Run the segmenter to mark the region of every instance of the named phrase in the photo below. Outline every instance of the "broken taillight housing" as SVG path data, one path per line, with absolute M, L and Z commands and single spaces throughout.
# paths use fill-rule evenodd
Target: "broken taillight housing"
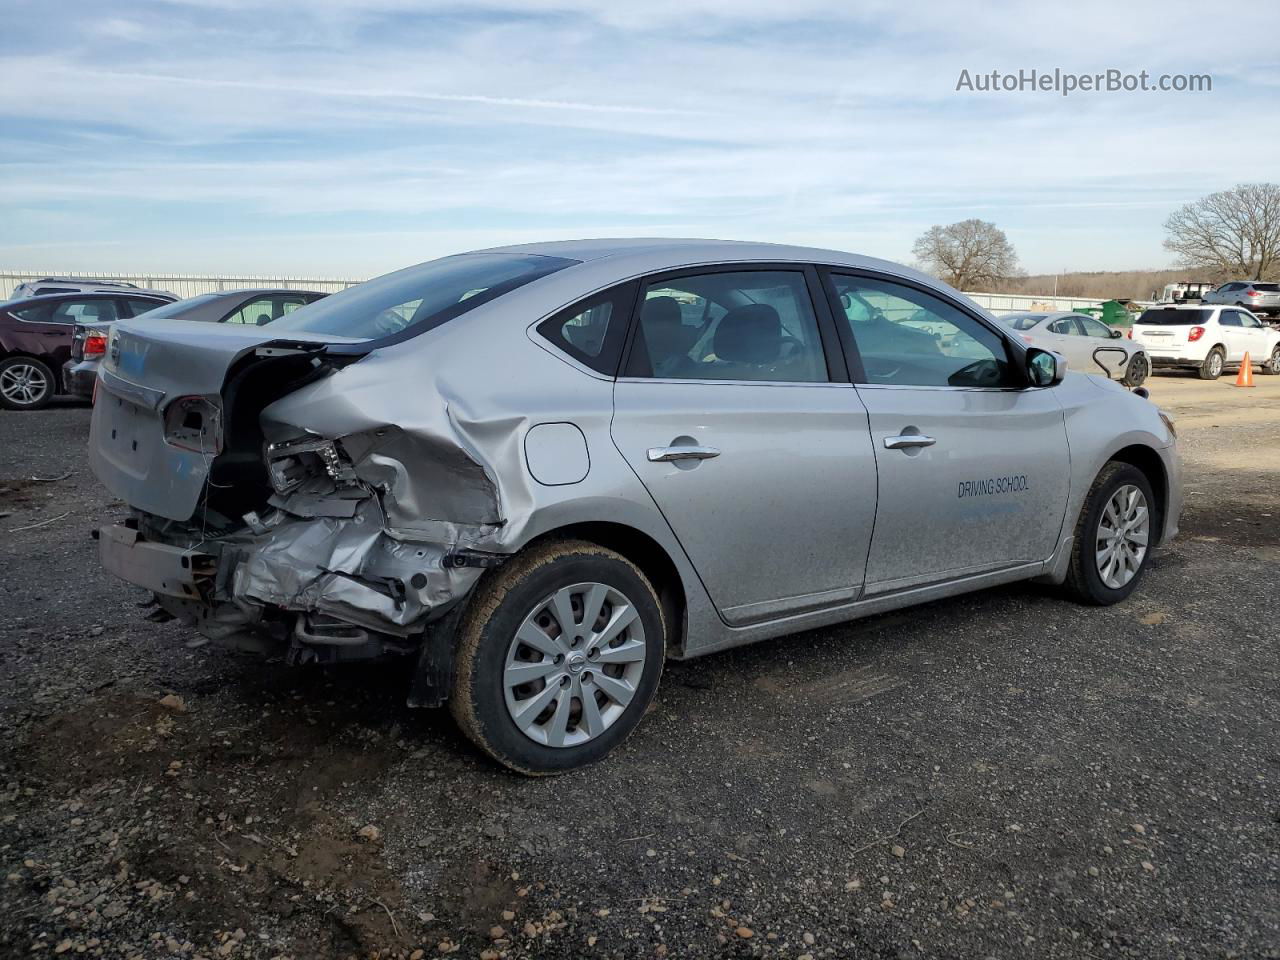
M 350 483 L 356 479 L 354 469 L 335 441 L 319 438 L 307 438 L 300 440 L 270 444 L 267 448 L 268 473 L 272 486 L 278 493 L 285 494 L 296 488 L 309 478 L 321 472 L 337 483 Z
M 210 398 L 202 396 L 183 396 L 175 399 L 166 408 L 164 414 L 164 439 L 169 445 L 187 450 L 214 455 L 222 452 L 221 408 L 219 404 Z
M 1205 332 L 1205 328 L 1201 326 L 1193 326 L 1188 333 L 1188 342 L 1193 342 L 1198 341 Z

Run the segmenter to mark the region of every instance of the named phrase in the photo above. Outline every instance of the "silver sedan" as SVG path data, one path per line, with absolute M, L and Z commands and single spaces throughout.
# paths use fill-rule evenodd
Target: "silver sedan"
M 602 758 L 632 731 L 655 695 L 664 663 L 1005 583 L 1040 578 L 1086 604 L 1116 604 L 1138 587 L 1156 546 L 1176 533 L 1181 500 L 1174 426 L 1150 401 L 1098 376 L 1065 372 L 1062 357 L 1030 346 L 967 299 L 932 278 L 890 262 L 818 249 L 706 241 L 600 240 L 507 247 L 443 258 L 385 276 L 302 308 L 266 327 L 136 319 L 113 325 L 93 416 L 90 457 L 99 479 L 131 508 L 129 520 L 99 528 L 100 558 L 108 570 L 152 593 L 159 609 L 219 644 L 315 664 L 391 656 L 404 662 L 412 706 L 448 705 L 466 734 L 499 762 L 528 774 L 561 772 Z
M 1068 312 L 1017 312 L 999 315 L 997 319 L 1016 330 L 1020 338 L 1030 345 L 1059 353 L 1066 357 L 1073 370 L 1102 373 L 1131 387 L 1140 386 L 1150 374 L 1151 362 L 1141 345 L 1125 337 L 1123 331 L 1087 315 Z

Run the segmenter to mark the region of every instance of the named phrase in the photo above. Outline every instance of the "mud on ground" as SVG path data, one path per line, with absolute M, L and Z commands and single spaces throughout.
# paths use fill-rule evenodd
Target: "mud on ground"
M 188 645 L 181 627 L 146 622 L 142 595 L 99 572 L 87 530 L 121 510 L 93 482 L 84 455 L 89 410 L 69 405 L 0 420 L 0 814 L 0 956 L 197 957 L 461 956 L 560 957 L 1280 957 L 1280 682 L 1275 635 L 1280 463 L 1280 384 L 1263 377 L 1253 393 L 1161 374 L 1151 381 L 1153 397 L 1178 415 L 1187 464 L 1184 535 L 1162 552 L 1138 595 L 1115 609 L 1081 609 L 1033 585 L 996 590 L 671 666 L 650 715 L 615 758 L 586 772 L 545 780 L 516 779 L 479 756 L 452 728 L 447 713 L 406 710 L 403 672 L 392 665 L 300 670 Z

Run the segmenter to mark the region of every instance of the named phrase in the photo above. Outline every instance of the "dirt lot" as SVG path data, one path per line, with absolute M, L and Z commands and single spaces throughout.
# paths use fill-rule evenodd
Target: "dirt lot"
M 1116 609 L 1080 609 L 1033 585 L 1002 589 L 669 667 L 653 711 L 618 756 L 587 772 L 549 780 L 516 779 L 483 760 L 454 732 L 445 713 L 406 710 L 403 675 L 387 668 L 295 669 L 187 645 L 183 629 L 146 622 L 141 594 L 99 573 L 88 529 L 121 509 L 96 486 L 83 455 L 90 411 L 70 404 L 33 414 L 0 413 L 0 731 L 0 956 L 71 954 L 158 957 L 484 956 L 537 957 L 1280 957 L 1280 670 L 1277 665 L 1275 570 L 1280 558 L 1280 378 L 1262 378 L 1254 391 L 1163 374 L 1151 383 L 1153 397 L 1177 417 L 1185 449 L 1187 502 L 1181 538 L 1162 551 L 1140 593 Z

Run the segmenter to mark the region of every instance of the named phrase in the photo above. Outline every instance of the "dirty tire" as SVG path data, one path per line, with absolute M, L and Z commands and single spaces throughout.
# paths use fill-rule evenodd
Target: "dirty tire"
M 1277 346 L 1266 361 L 1261 364 L 1260 371 L 1261 375 L 1280 375 L 1280 346 Z
M 1144 353 L 1134 354 L 1127 368 L 1121 383 L 1131 388 L 1141 386 L 1148 377 L 1151 370 L 1151 363 Z
M 1145 474 L 1130 464 L 1111 460 L 1102 469 L 1089 490 L 1076 527 L 1070 564 L 1064 588 L 1072 598 L 1083 604 L 1099 606 L 1113 605 L 1127 598 L 1139 584 L 1150 564 L 1161 521 L 1150 484 Z M 1107 502 L 1118 489 L 1126 485 L 1136 486 L 1145 496 L 1150 514 L 1148 546 L 1139 569 L 1130 581 L 1119 588 L 1112 588 L 1103 582 L 1094 557 L 1098 528 Z
M 653 586 L 635 565 L 615 552 L 585 541 L 563 540 L 536 545 L 486 576 L 471 599 L 460 628 L 455 679 L 449 703 L 450 711 L 464 734 L 499 763 L 525 775 L 548 775 L 566 772 L 598 761 L 620 744 L 638 724 L 656 693 L 665 657 L 667 629 L 662 608 Z M 585 582 L 601 583 L 619 589 L 636 607 L 645 636 L 644 669 L 634 695 L 621 715 L 603 732 L 579 746 L 552 747 L 531 740 L 516 725 L 507 708 L 503 683 L 508 649 L 522 622 L 539 604 L 562 587 Z
M 36 410 L 45 407 L 56 393 L 56 379 L 50 368 L 40 360 L 26 356 L 13 356 L 0 363 L 0 407 L 13 410 Z
M 1201 380 L 1215 380 L 1220 377 L 1225 366 L 1225 353 L 1221 347 L 1216 346 L 1207 354 L 1205 359 L 1198 368 L 1198 375 Z

